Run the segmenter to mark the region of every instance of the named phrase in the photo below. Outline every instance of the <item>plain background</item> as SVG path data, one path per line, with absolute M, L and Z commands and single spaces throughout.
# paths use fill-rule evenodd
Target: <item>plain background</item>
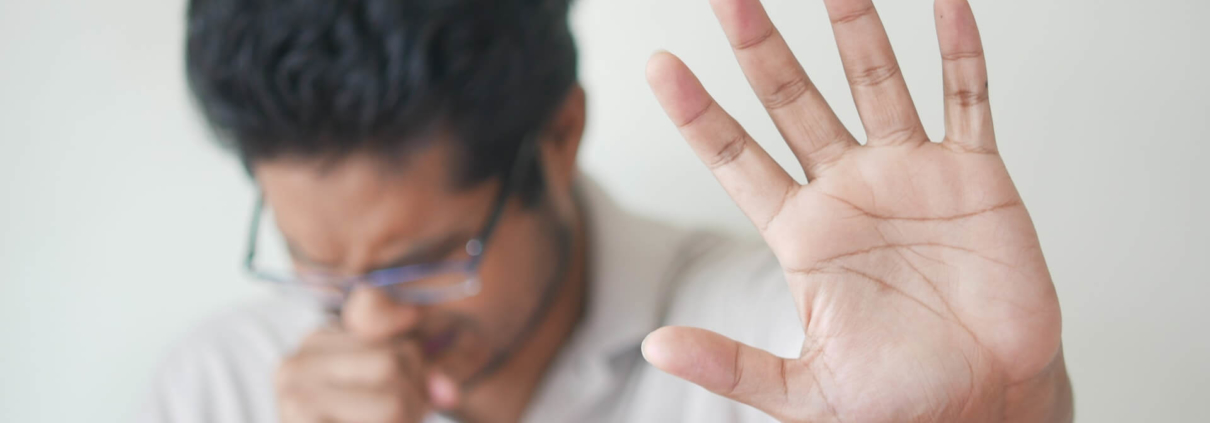
M 240 275 L 238 264 L 253 191 L 235 161 L 213 146 L 190 107 L 182 79 L 183 0 L 0 0 L 0 405 L 0 422 L 127 421 L 144 394 L 152 369 L 169 344 L 203 317 L 262 292 Z M 1210 422 L 1210 306 L 1210 246 L 1210 99 L 1210 24 L 1210 3 L 1202 0 L 974 0 L 990 61 L 992 95 L 1001 150 L 1037 225 L 1063 306 L 1066 357 L 1076 390 L 1078 422 Z M 680 54 L 718 98 L 786 166 L 793 160 L 746 85 L 705 0 L 581 0 L 574 15 L 582 51 L 582 77 L 590 95 L 590 125 L 581 164 L 631 208 L 670 219 L 743 231 L 753 230 L 669 124 L 645 86 L 644 60 L 659 47 Z M 923 0 L 877 1 L 930 135 L 941 136 L 941 78 L 930 2 Z M 768 0 L 767 6 L 805 66 L 851 129 L 859 127 L 820 0 Z

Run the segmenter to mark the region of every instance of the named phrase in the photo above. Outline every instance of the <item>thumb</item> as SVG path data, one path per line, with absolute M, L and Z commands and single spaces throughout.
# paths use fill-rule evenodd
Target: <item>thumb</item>
M 785 415 L 784 411 L 788 403 L 787 372 L 793 366 L 789 361 L 762 350 L 735 341 L 716 333 L 702 329 L 683 327 L 663 327 L 649 334 L 643 342 L 642 351 L 645 359 L 660 370 L 689 381 L 720 395 L 752 406 L 774 416 Z

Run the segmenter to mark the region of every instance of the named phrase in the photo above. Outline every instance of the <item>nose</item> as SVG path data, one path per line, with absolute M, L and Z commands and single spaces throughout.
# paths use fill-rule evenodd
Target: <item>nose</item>
M 420 320 L 420 313 L 416 306 L 401 304 L 391 299 L 389 295 L 376 288 L 363 286 L 355 288 L 344 305 L 341 315 L 342 322 L 346 330 L 363 341 L 372 343 L 384 342 L 402 335 L 414 329 Z

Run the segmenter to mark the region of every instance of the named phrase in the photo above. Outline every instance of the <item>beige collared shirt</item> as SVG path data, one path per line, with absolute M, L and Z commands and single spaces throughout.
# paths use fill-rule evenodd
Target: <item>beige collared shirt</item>
M 588 309 L 583 320 L 550 368 L 522 419 L 527 422 L 752 422 L 773 420 L 760 412 L 663 373 L 646 363 L 640 355 L 641 340 L 651 331 L 666 324 L 706 328 L 782 356 L 794 356 L 802 345 L 803 333 L 778 263 L 760 241 L 739 241 L 699 231 L 688 230 L 637 216 L 620 209 L 597 185 L 583 177 L 580 184 L 586 203 L 590 245 Z M 213 422 L 232 423 L 277 421 L 272 376 L 280 360 L 296 348 L 301 340 L 325 321 L 321 312 L 288 299 L 270 298 L 229 310 L 197 329 L 175 348 L 158 372 L 139 420 L 146 422 Z M 440 416 L 433 415 L 425 423 L 447 422 Z

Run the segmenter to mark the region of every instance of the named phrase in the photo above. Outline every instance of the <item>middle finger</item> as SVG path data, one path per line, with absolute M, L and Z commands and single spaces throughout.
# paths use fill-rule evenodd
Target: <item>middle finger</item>
M 732 46 L 735 55 L 751 86 L 810 178 L 814 176 L 819 165 L 833 161 L 849 148 L 857 145 L 856 139 L 850 134 L 813 84 L 758 0 L 712 0 L 712 7 Z
M 832 25 L 852 94 L 868 138 L 867 145 L 878 145 L 920 143 L 927 140 L 912 100 L 883 24 L 871 0 L 824 0 Z

